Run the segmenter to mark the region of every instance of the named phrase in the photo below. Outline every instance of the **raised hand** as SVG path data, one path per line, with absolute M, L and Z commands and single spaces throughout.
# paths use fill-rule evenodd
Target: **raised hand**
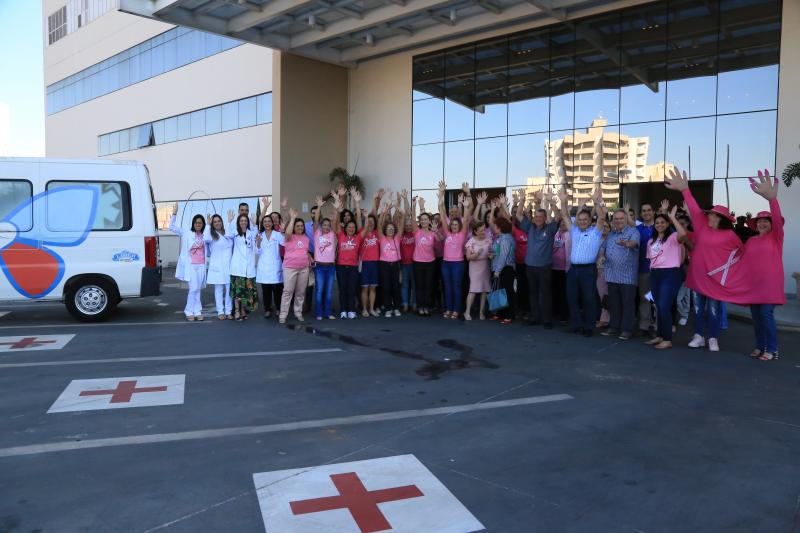
M 339 198 L 344 197 L 347 192 L 347 191 L 343 184 L 340 184 L 337 191 Z M 353 189 L 352 187 L 351 190 Z
M 283 197 L 280 204 L 281 209 L 285 211 L 288 207 L 288 199 L 285 197 Z
M 271 204 L 271 200 L 266 196 L 265 196 L 261 198 L 261 203 L 262 207 L 261 211 L 266 214 Z
M 675 221 L 678 207 L 677 205 L 674 205 L 669 212 L 669 216 L 672 221 Z
M 400 193 L 403 198 L 407 198 L 408 196 L 408 190 L 404 188 L 404 189 L 401 190 L 401 193 Z
M 381 188 L 377 190 L 374 196 L 375 199 L 379 199 L 383 197 L 385 193 L 385 189 Z
M 289 212 L 290 219 L 296 219 L 298 215 L 298 211 L 295 209 L 290 207 Z
M 466 181 L 462 183 L 462 190 L 466 196 L 470 194 L 470 187 L 468 182 Z
M 778 177 L 771 178 L 767 169 L 764 169 L 763 174 L 761 170 L 758 171 L 758 181 L 754 178 L 749 178 L 751 189 L 757 194 L 768 200 L 774 199 L 777 197 L 779 182 Z
M 681 172 L 676 168 L 674 168 L 669 170 L 668 174 L 665 178 L 665 186 L 671 190 L 682 191 L 688 189 L 689 185 L 689 178 L 685 171 Z
M 206 222 L 209 227 L 211 226 L 212 222 L 212 215 L 209 213 L 207 213 Z
M 338 196 L 334 195 L 333 198 L 333 206 L 336 211 L 340 211 L 342 206 L 342 202 Z
M 568 194 L 565 187 L 563 185 L 558 192 L 558 197 L 561 202 L 562 202 L 562 206 L 565 205 L 568 198 Z
M 362 197 L 360 192 L 354 187 L 352 188 L 351 189 L 351 195 L 353 199 L 353 201 L 357 203 L 361 201 Z
M 440 194 L 439 195 L 443 194 L 445 192 L 446 188 L 446 183 L 442 180 L 438 182 L 438 190 Z
M 498 199 L 499 205 L 497 206 L 506 206 L 507 204 L 507 198 L 505 194 L 503 193 L 502 193 L 498 195 Z
M 317 209 L 321 208 L 324 202 L 321 196 L 316 196 L 315 200 L 316 206 L 319 208 Z
M 457 205 L 462 205 L 466 203 L 466 197 L 463 193 L 459 193 L 457 200 Z
M 477 196 L 477 201 L 478 205 L 483 204 L 487 201 L 488 197 L 488 193 L 485 191 L 481 191 Z
M 233 221 L 234 217 L 234 211 L 230 209 L 227 212 L 227 220 L 230 224 Z
M 669 202 L 666 198 L 661 201 L 659 212 L 663 213 L 667 213 L 669 210 Z
M 260 232 L 256 234 L 255 242 L 256 246 L 260 248 L 260 245 L 262 241 L 261 233 Z

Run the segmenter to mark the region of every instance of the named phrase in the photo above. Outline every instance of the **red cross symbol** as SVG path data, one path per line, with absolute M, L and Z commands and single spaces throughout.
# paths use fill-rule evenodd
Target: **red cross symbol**
M 54 340 L 39 340 L 35 337 L 24 337 L 18 341 L 10 342 L 0 342 L 0 345 L 8 345 L 10 349 L 22 349 L 30 347 L 37 347 L 42 345 L 57 342 Z
M 104 390 L 84 391 L 80 392 L 79 396 L 90 396 L 111 394 L 111 398 L 110 403 L 128 403 L 132 398 L 134 393 L 153 392 L 162 392 L 167 390 L 167 386 L 149 387 L 136 388 L 136 380 L 130 380 L 128 381 L 120 381 L 115 389 L 111 390 Z
M 392 528 L 376 504 L 393 501 L 420 497 L 424 494 L 414 485 L 410 485 L 371 491 L 367 491 L 365 487 L 355 472 L 331 475 L 330 477 L 340 495 L 290 502 L 293 515 L 305 514 L 344 508 L 348 509 L 352 517 L 363 533 L 369 533 L 388 530 Z

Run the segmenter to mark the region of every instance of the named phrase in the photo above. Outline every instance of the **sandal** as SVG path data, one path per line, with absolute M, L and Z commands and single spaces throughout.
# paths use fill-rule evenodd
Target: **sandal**
M 654 348 L 659 350 L 664 349 L 668 349 L 673 347 L 672 342 L 668 340 L 662 340 L 660 343 L 653 345 Z
M 191 315 L 187 315 L 186 317 L 187 321 L 191 321 L 190 322 L 195 320 L 195 317 Z
M 512 319 L 505 318 L 505 319 L 500 320 L 500 323 L 504 325 L 507 325 L 512 323 Z
M 221 321 L 226 319 L 226 316 L 223 314 L 219 314 L 218 316 L 218 320 L 222 320 Z
M 759 358 L 759 360 L 767 362 L 772 361 L 779 359 L 779 355 L 777 352 L 773 353 L 767 352 L 765 351 Z
M 754 358 L 760 358 L 763 353 L 764 353 L 761 349 L 755 348 L 750 352 L 749 357 Z
M 645 342 L 646 345 L 656 345 L 661 343 L 665 341 L 660 337 L 656 337 Z
M 464 317 L 465 321 L 471 321 L 472 319 L 471 315 L 467 314 L 465 314 Z

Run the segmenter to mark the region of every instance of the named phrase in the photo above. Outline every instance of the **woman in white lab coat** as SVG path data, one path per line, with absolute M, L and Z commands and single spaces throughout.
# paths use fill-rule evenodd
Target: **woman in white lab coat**
M 233 245 L 233 237 L 227 236 L 221 215 L 216 214 L 209 217 L 206 234 L 206 241 L 208 245 L 209 255 L 207 279 L 207 283 L 213 285 L 215 290 L 215 301 L 218 320 L 233 319 L 232 308 L 232 300 L 230 288 L 231 277 L 230 268 Z
M 255 245 L 256 231 L 249 229 L 250 220 L 246 214 L 240 214 L 236 220 L 236 230 L 233 240 L 233 247 L 230 265 L 231 281 L 231 292 L 234 305 L 235 319 L 240 321 L 248 318 L 248 313 L 257 309 L 257 303 Z
M 273 219 L 268 215 L 264 215 L 261 220 L 260 232 L 256 237 L 256 253 L 259 257 L 256 272 L 256 282 L 261 284 L 265 318 L 270 318 L 274 309 L 275 315 L 278 315 L 283 289 L 283 279 L 282 262 L 280 254 L 280 248 L 285 242 L 284 235 L 274 227 Z
M 204 234 L 206 223 L 205 218 L 198 214 L 193 217 L 190 229 L 184 229 L 178 226 L 176 219 L 178 206 L 176 202 L 173 206 L 173 214 L 171 218 L 169 229 L 174 233 L 180 235 L 180 253 L 176 269 L 176 278 L 187 283 L 189 287 L 186 306 L 184 310 L 187 320 L 192 321 L 196 320 L 203 321 L 201 298 L 201 290 L 206 286 L 206 269 L 207 247 Z

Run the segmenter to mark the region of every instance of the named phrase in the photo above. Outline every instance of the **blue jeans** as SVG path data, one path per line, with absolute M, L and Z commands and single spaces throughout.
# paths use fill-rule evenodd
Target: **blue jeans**
M 681 270 L 677 268 L 653 268 L 650 272 L 650 283 L 652 294 L 657 310 L 657 335 L 665 340 L 671 340 L 673 323 L 672 308 L 677 296 L 681 283 Z
M 335 276 L 335 265 L 317 265 L 315 268 L 315 308 L 317 317 L 328 316 L 332 316 L 332 308 L 331 304 L 333 287 Z
M 693 294 L 693 306 L 695 322 L 695 334 L 705 337 L 706 325 L 708 326 L 708 338 L 718 338 L 721 327 L 721 302 L 705 296 L 695 291 Z
M 403 307 L 415 306 L 416 304 L 414 281 L 414 276 L 413 264 L 401 264 L 402 272 L 402 277 L 401 294 Z
M 756 304 L 750 306 L 751 313 L 755 334 L 756 343 L 755 347 L 764 351 L 774 354 L 778 352 L 776 324 L 774 317 L 775 304 Z
M 464 261 L 450 261 L 444 260 L 442 263 L 442 273 L 445 297 L 444 310 L 452 312 L 461 312 L 461 303 L 462 285 L 465 267 Z
M 585 265 L 572 265 L 567 273 L 567 297 L 570 316 L 570 324 L 573 329 L 581 327 L 588 331 L 593 331 L 598 318 L 599 298 L 597 291 L 597 269 L 595 263 Z

